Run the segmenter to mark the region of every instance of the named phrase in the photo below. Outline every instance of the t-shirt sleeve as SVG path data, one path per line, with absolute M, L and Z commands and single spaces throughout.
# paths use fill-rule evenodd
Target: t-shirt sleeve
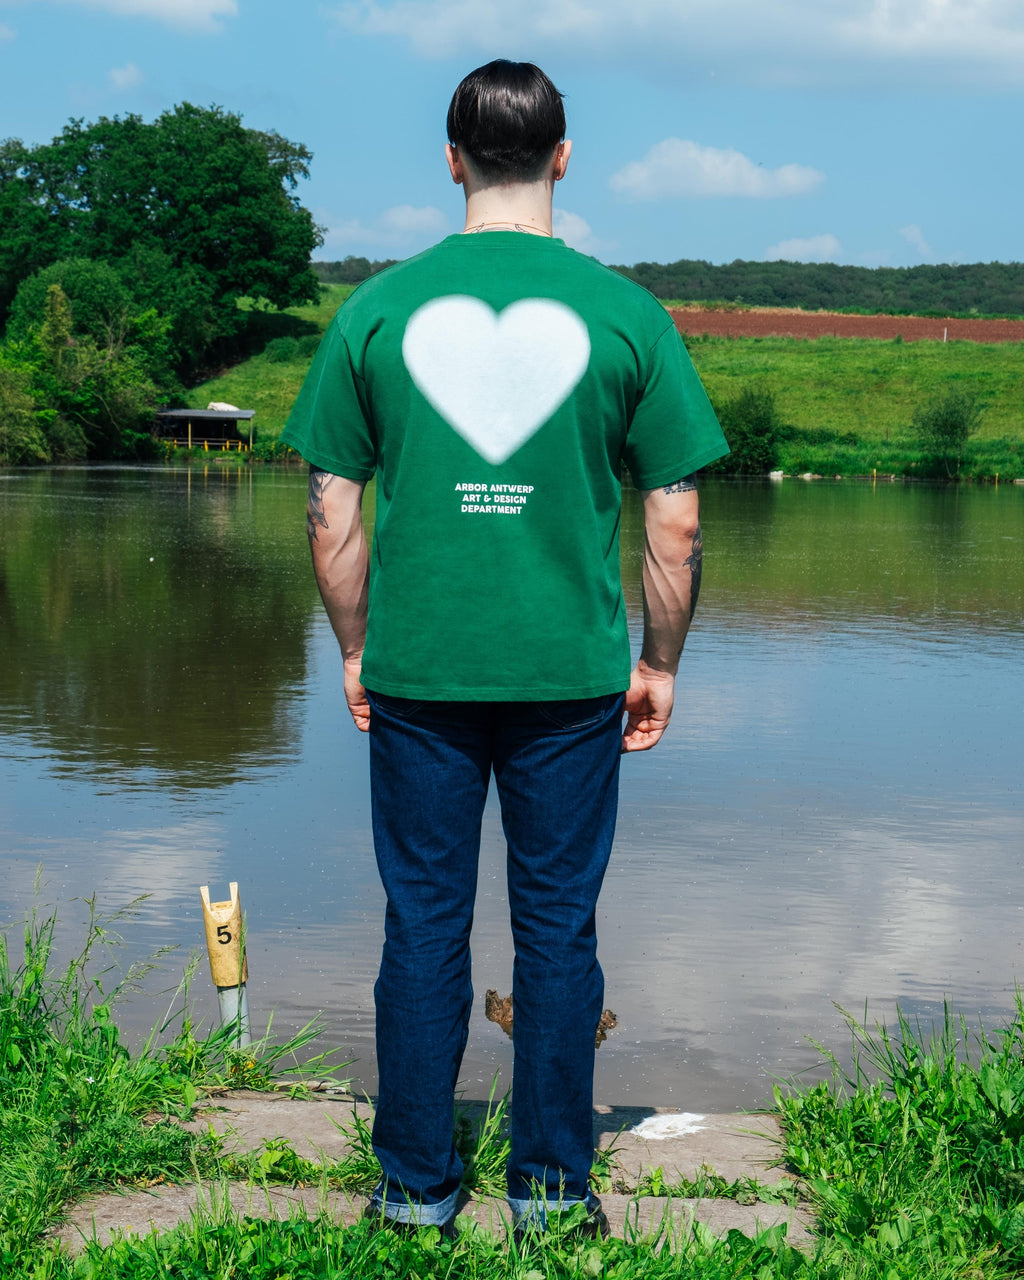
M 650 350 L 646 376 L 627 434 L 623 454 L 636 488 L 645 490 L 668 484 L 696 471 L 728 453 L 729 448 L 710 402 L 675 326 L 670 324 L 660 335 Z
M 301 454 L 306 461 L 329 472 L 356 481 L 368 481 L 376 469 L 377 441 L 372 417 L 366 397 L 364 381 L 356 367 L 343 329 L 336 319 L 327 329 L 280 438 Z

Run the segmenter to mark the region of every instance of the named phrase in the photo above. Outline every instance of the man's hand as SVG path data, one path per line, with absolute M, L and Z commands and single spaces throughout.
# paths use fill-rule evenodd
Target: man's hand
M 649 750 L 658 743 L 669 723 L 673 709 L 675 677 L 670 673 L 652 669 L 641 659 L 632 673 L 630 686 L 625 698 L 625 708 L 628 718 L 622 741 L 622 752 Z
M 659 742 L 668 725 L 673 709 L 675 674 L 699 593 L 703 546 L 699 522 L 697 486 L 693 476 L 683 476 L 679 481 L 644 492 L 645 546 L 643 573 L 644 635 L 640 658 L 633 672 L 625 703 L 628 718 L 622 744 L 623 752 L 648 750 Z
M 362 732 L 368 732 L 370 724 L 370 708 L 365 690 L 360 681 L 362 654 L 344 660 L 344 691 L 348 708 L 356 728 Z

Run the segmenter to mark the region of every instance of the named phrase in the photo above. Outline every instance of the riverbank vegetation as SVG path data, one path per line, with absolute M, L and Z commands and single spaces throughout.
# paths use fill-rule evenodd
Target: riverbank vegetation
M 258 1221 L 209 1207 L 173 1231 L 91 1244 L 75 1259 L 47 1236 L 72 1201 L 91 1190 L 242 1177 L 257 1185 L 322 1185 L 366 1191 L 378 1175 L 365 1123 L 351 1130 L 352 1152 L 338 1165 L 323 1169 L 277 1141 L 246 1157 L 226 1153 L 214 1136 L 182 1128 L 210 1087 L 264 1086 L 312 1033 L 276 1050 L 265 1041 L 245 1052 L 232 1050 L 223 1035 L 200 1036 L 184 1014 L 129 1054 L 115 1026 L 114 1001 L 144 976 L 138 967 L 115 981 L 99 953 L 117 919 L 102 921 L 91 915 L 81 952 L 62 968 L 54 964 L 55 918 L 31 916 L 20 944 L 0 942 L 0 1271 L 7 1280 L 292 1280 L 378 1276 L 566 1280 L 587 1277 L 700 1277 L 706 1280 L 921 1280 L 1001 1280 L 1024 1270 L 1024 1007 L 1003 1031 L 973 1033 L 949 1012 L 935 1034 L 901 1019 L 893 1029 L 868 1031 L 851 1020 L 855 1066 L 847 1071 L 831 1053 L 832 1080 L 807 1087 L 779 1087 L 774 1100 L 784 1133 L 779 1159 L 792 1176 L 791 1192 L 814 1212 L 816 1235 L 802 1250 L 790 1245 L 783 1228 L 717 1238 L 700 1226 L 674 1240 L 663 1232 L 597 1244 L 557 1235 L 518 1247 L 469 1224 L 450 1242 L 430 1228 L 410 1238 L 372 1233 L 367 1222 L 341 1227 L 324 1212 L 309 1218 L 297 1208 L 287 1221 Z M 506 1149 L 505 1100 L 479 1132 L 459 1131 L 472 1189 L 499 1194 Z M 709 1172 L 699 1183 L 673 1185 L 656 1170 L 630 1191 L 636 1194 L 735 1196 L 738 1188 Z M 603 1190 L 613 1153 L 601 1152 L 594 1169 Z M 773 1188 L 751 1184 L 740 1193 L 771 1200 Z

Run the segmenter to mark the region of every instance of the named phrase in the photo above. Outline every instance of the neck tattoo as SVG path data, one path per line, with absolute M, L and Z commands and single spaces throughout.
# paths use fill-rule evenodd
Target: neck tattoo
M 483 222 L 473 226 L 465 228 L 463 234 L 473 234 L 489 229 L 505 229 L 530 234 L 553 237 L 553 232 L 539 228 L 508 221 L 499 221 L 497 222 Z

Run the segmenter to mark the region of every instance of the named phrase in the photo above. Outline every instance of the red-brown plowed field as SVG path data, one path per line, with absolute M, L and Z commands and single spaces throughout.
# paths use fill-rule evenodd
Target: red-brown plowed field
M 853 315 L 823 312 L 806 312 L 793 309 L 709 310 L 695 309 L 669 309 L 677 327 L 683 333 L 735 337 L 757 337 L 776 336 L 803 339 L 826 337 L 868 338 L 890 340 L 900 334 L 905 341 L 928 340 L 964 340 L 978 342 L 1024 342 L 1024 320 L 932 318 L 915 316 Z

